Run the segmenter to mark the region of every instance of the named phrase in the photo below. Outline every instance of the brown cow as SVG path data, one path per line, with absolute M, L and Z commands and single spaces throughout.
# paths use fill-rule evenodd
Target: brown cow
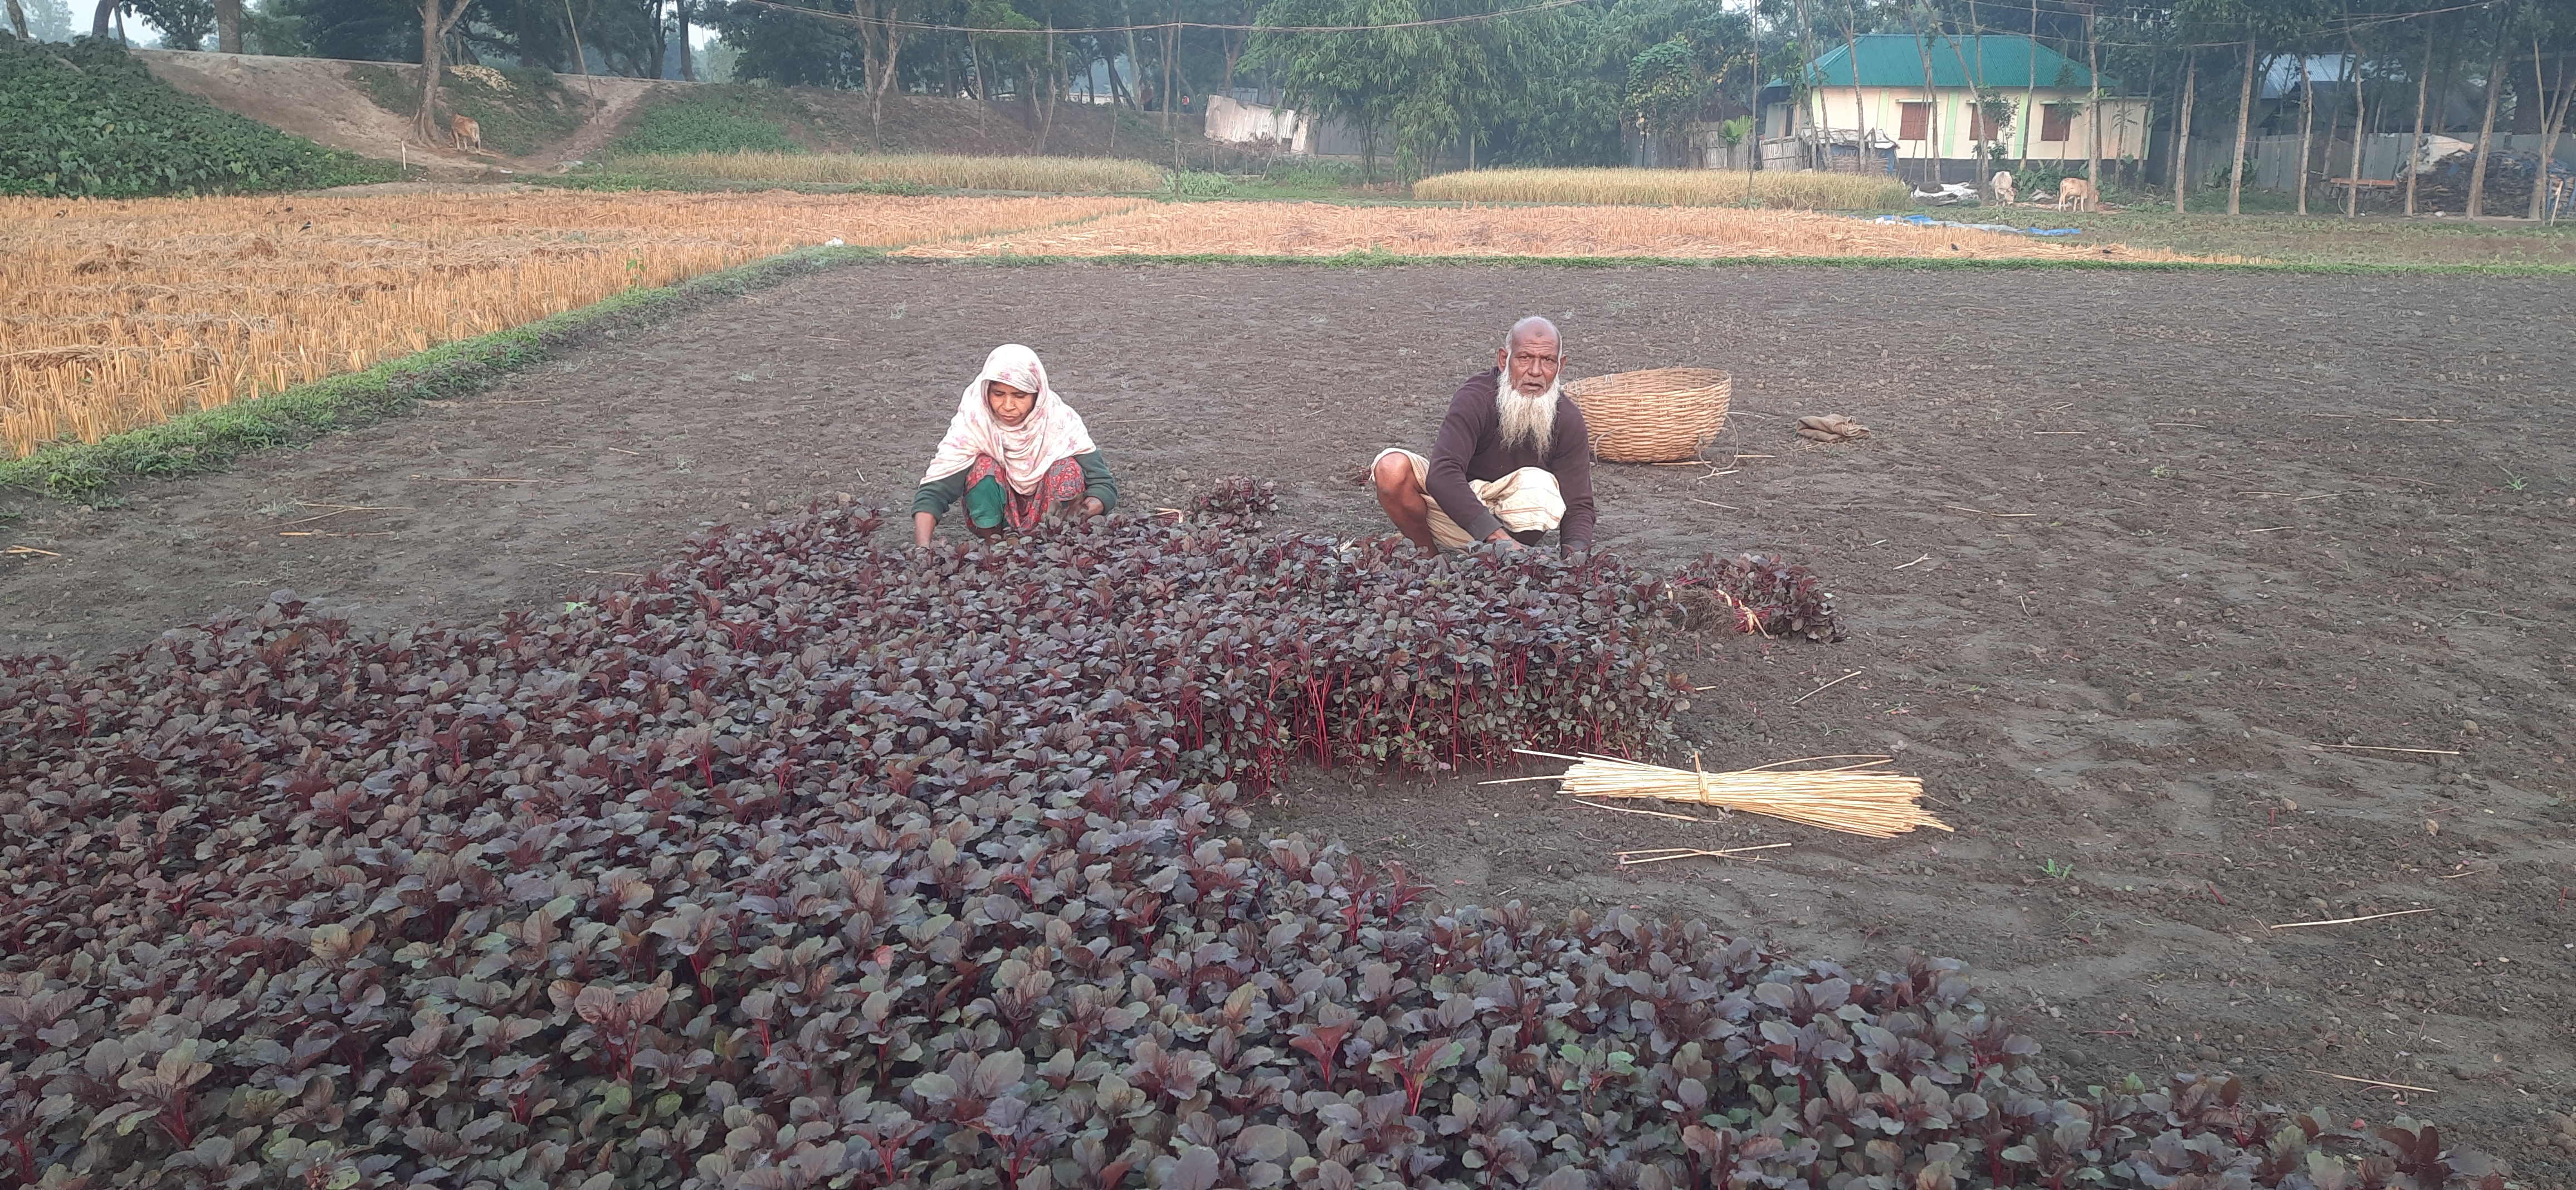
M 2071 206 L 2079 211 L 2098 211 L 2100 207 L 2099 192 L 2092 181 L 2081 178 L 2069 177 L 2060 181 L 2056 209 L 2065 210 Z
M 455 147 L 462 151 L 468 148 L 477 151 L 482 151 L 482 143 L 478 121 L 460 114 L 451 115 L 451 130 Z

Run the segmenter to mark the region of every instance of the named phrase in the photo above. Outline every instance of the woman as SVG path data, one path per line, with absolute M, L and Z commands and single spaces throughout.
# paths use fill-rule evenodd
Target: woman
M 927 546 L 937 520 L 954 503 L 965 501 L 969 529 L 981 538 L 1034 528 L 1050 515 L 1101 516 L 1116 507 L 1117 487 L 1080 417 L 1049 385 L 1040 359 L 1025 345 L 1007 344 L 992 351 L 977 379 L 964 389 L 958 409 L 915 495 L 915 543 Z

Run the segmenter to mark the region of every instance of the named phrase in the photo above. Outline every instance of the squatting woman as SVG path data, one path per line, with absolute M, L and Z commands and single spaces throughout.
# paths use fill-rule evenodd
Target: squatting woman
M 928 545 L 939 517 L 962 499 L 970 531 L 983 538 L 1032 529 L 1050 517 L 1101 516 L 1116 506 L 1117 486 L 1078 413 L 1049 386 L 1044 366 L 1029 347 L 1008 343 L 990 353 L 980 374 L 962 393 L 960 404 L 916 493 L 913 506 L 916 544 Z

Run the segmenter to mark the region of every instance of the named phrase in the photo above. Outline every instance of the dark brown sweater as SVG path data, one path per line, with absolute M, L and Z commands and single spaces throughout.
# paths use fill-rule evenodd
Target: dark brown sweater
M 1557 481 L 1567 508 L 1559 528 L 1562 543 L 1570 549 L 1588 550 L 1594 537 L 1596 515 L 1589 466 L 1591 460 L 1587 426 L 1572 400 L 1560 395 L 1550 450 L 1544 455 L 1523 444 L 1507 448 L 1502 444 L 1497 400 L 1499 371 L 1489 370 L 1469 379 L 1454 395 L 1430 455 L 1427 491 L 1445 513 L 1472 537 L 1482 542 L 1502 525 L 1468 487 L 1469 481 L 1492 481 L 1524 467 L 1538 467 L 1551 473 Z

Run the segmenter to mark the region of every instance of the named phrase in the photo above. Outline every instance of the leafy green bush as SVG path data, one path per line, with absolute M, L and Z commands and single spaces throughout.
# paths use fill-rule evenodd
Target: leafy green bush
M 774 89 L 712 84 L 669 90 L 648 100 L 608 151 L 610 156 L 660 154 L 764 152 L 797 153 L 804 150 L 787 132 L 787 125 L 796 118 L 784 96 Z
M 390 179 L 394 168 L 280 132 L 171 87 L 114 42 L 85 38 L 69 45 L 29 44 L 0 38 L 0 194 L 114 198 L 331 186 Z

